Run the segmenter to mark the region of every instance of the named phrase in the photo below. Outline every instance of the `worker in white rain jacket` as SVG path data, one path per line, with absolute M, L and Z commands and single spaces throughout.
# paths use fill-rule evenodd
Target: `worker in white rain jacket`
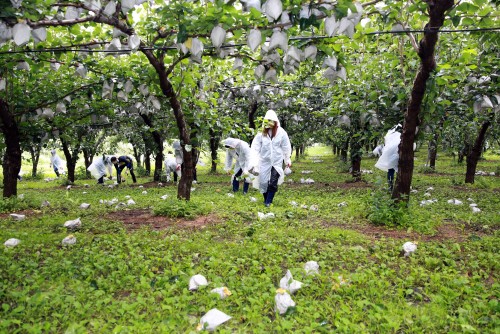
M 399 152 L 398 154 L 401 133 L 396 130 L 402 126 L 398 125 L 388 131 L 384 138 L 384 145 L 380 157 L 374 167 L 387 172 L 387 176 L 389 191 L 392 191 L 393 187 L 395 171 L 396 173 L 398 169 Z
M 284 179 L 283 162 L 287 167 L 291 167 L 291 146 L 289 138 L 285 130 L 281 127 L 276 113 L 272 110 L 268 110 L 264 118 L 262 131 L 257 134 L 252 142 L 251 148 L 256 151 L 259 157 L 259 188 L 264 197 L 264 203 L 268 208 L 272 203 L 273 199 L 278 189 L 278 185 L 283 183 Z
M 223 144 L 227 149 L 225 166 L 224 170 L 228 173 L 231 169 L 233 164 L 233 159 L 236 161 L 234 167 L 234 173 L 232 176 L 232 186 L 233 192 L 237 192 L 239 189 L 239 179 L 241 176 L 244 180 L 243 189 L 243 193 L 247 195 L 251 181 L 250 171 L 258 164 L 258 158 L 256 154 L 245 141 L 233 138 L 226 138 Z
M 164 162 L 165 169 L 167 177 L 167 182 L 171 181 L 170 180 L 170 174 L 173 173 L 174 177 L 174 182 L 177 182 L 177 178 L 181 176 L 181 172 L 180 167 L 178 170 L 177 167 L 178 165 L 175 157 L 167 157 Z
M 64 170 L 64 166 L 66 162 L 59 157 L 56 152 L 56 150 L 51 150 L 50 165 L 50 167 L 52 167 L 57 177 L 61 176 L 59 175 L 65 173 Z
M 172 146 L 174 150 L 174 153 L 177 165 L 176 167 L 176 171 L 179 171 L 179 177 L 183 162 L 183 151 L 181 146 L 180 141 L 176 140 L 178 141 L 173 142 Z M 197 183 L 197 175 L 196 168 L 194 168 L 193 173 L 193 183 Z M 174 182 L 176 178 L 174 175 Z
M 107 156 L 103 155 L 104 156 L 95 158 L 93 162 L 87 169 L 92 175 L 92 176 L 98 180 L 98 184 L 104 184 L 104 179 L 108 174 L 110 180 L 112 177 L 112 167 L 113 165 L 111 161 L 111 156 Z

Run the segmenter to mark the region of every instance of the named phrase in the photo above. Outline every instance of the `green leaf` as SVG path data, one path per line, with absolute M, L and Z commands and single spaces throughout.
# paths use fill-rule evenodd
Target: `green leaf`
M 453 16 L 451 19 L 453 24 L 455 27 L 459 26 L 461 19 L 461 17 L 459 16 Z
M 184 43 L 187 39 L 188 35 L 186 30 L 186 26 L 183 24 L 179 24 L 179 31 L 177 35 L 177 43 Z

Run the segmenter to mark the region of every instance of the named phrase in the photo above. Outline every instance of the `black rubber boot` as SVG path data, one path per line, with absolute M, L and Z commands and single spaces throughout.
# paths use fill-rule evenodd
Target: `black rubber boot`
M 243 189 L 243 194 L 247 194 L 248 192 L 250 183 L 244 182 Z

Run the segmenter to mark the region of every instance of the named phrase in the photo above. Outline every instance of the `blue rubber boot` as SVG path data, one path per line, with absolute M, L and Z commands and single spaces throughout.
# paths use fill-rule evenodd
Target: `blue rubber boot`
M 248 192 L 250 183 L 244 182 L 243 189 L 243 194 L 247 194 Z
M 235 178 L 234 177 L 232 182 L 233 192 L 237 192 L 239 189 L 239 181 Z
M 268 207 L 272 204 L 273 199 L 275 195 L 275 192 L 269 191 L 268 190 L 267 197 L 265 202 L 265 206 Z

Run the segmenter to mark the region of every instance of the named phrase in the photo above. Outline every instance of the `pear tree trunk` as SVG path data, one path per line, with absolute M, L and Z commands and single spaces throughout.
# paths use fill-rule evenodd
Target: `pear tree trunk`
M 360 141 L 359 143 L 357 139 L 351 141 L 351 172 L 353 179 L 353 181 L 358 182 L 356 181 L 361 181 L 361 169 L 362 151 L 362 147 Z
M 22 154 L 20 144 L 20 135 L 18 126 L 16 121 L 9 109 L 9 106 L 7 102 L 0 98 L 0 128 L 4 136 L 6 150 L 3 159 L 3 198 L 17 196 L 17 177 L 20 171 Z
M 414 166 L 414 155 L 413 146 L 415 141 L 416 129 L 419 124 L 419 115 L 426 88 L 426 83 L 431 73 L 435 70 L 436 66 L 434 55 L 437 42 L 439 29 L 442 27 L 445 19 L 445 13 L 454 6 L 454 0 L 435 0 L 427 2 L 428 6 L 429 21 L 424 28 L 424 35 L 419 44 L 418 54 L 421 62 L 420 67 L 413 84 L 411 95 L 405 115 L 399 148 L 399 153 L 398 172 L 394 188 L 391 197 L 397 201 L 408 201 L 409 198 Z
M 467 156 L 466 160 L 467 164 L 465 183 L 474 183 L 474 178 L 476 170 L 477 164 L 481 155 L 482 149 L 484 145 L 487 130 L 492 123 L 489 121 L 485 121 L 482 125 L 477 138 L 476 139 L 475 143 L 470 152 Z
M 191 149 L 190 132 L 187 126 L 185 116 L 182 110 L 181 104 L 171 82 L 169 81 L 168 76 L 171 70 L 167 70 L 165 66 L 163 57 L 156 57 L 153 51 L 142 47 L 139 49 L 146 57 L 157 73 L 161 90 L 164 95 L 169 101 L 170 106 L 173 111 L 179 133 L 179 137 L 183 153 L 182 176 L 178 183 L 178 191 L 177 195 L 178 199 L 190 200 L 191 188 L 193 178 L 194 164 L 193 149 Z
M 38 146 L 31 146 L 29 149 L 30 154 L 32 161 L 32 174 L 31 172 L 32 177 L 36 177 L 37 175 L 37 170 L 39 162 L 40 155 L 40 151 L 38 148 Z

